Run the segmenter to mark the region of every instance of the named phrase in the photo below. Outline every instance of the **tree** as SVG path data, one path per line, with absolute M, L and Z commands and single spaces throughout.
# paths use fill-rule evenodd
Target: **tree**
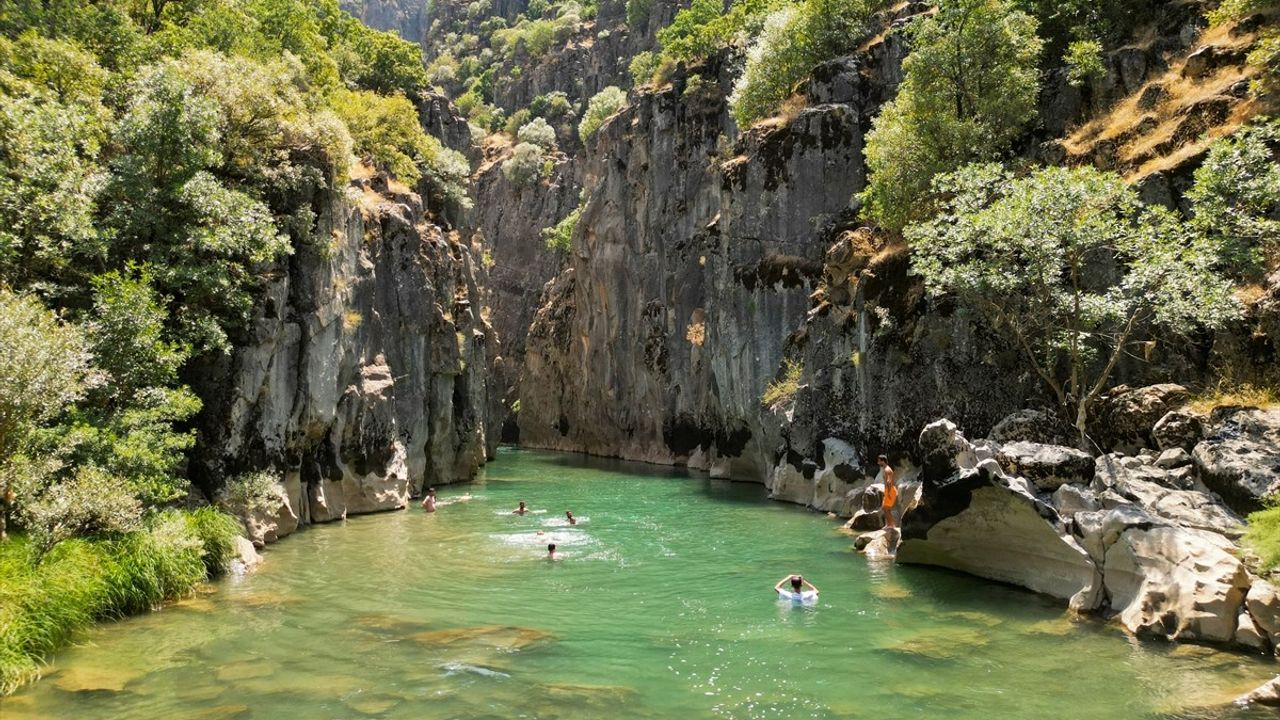
M 1020 178 L 993 164 L 968 166 L 936 179 L 934 190 L 945 199 L 936 219 L 907 227 L 906 236 L 912 247 L 914 272 L 921 275 L 932 298 L 952 296 L 996 329 L 1009 335 L 1027 362 L 1075 424 L 1082 449 L 1086 448 L 1088 411 L 1107 386 L 1115 367 L 1150 327 L 1177 334 L 1219 325 L 1238 313 L 1231 283 L 1218 272 L 1218 244 L 1197 234 L 1164 208 L 1147 208 L 1118 176 L 1089 168 L 1045 168 Z
M 930 214 L 930 178 L 970 162 L 993 160 L 1006 150 L 1035 113 L 1038 86 L 1037 58 L 1041 48 L 1034 19 L 1003 0 L 943 0 L 936 15 L 918 17 L 907 27 L 912 49 L 903 64 L 904 78 L 897 96 L 883 108 L 867 138 L 864 154 L 870 175 L 869 184 L 861 195 L 864 214 L 893 232 Z
M 523 142 L 515 146 L 512 156 L 502 163 L 502 171 L 509 181 L 518 188 L 528 187 L 542 177 L 545 160 L 544 152 L 541 147 L 532 143 Z
M 545 150 L 555 149 L 556 139 L 555 129 L 551 126 L 541 117 L 537 117 L 519 127 L 517 135 L 520 142 L 537 145 Z
M 626 103 L 626 92 L 615 86 L 608 86 L 592 97 L 589 102 L 579 126 L 579 136 L 584 144 L 608 119 L 622 109 Z
M 1280 119 L 1258 121 L 1213 144 L 1204 162 L 1194 173 L 1195 183 L 1185 196 L 1191 201 L 1194 225 L 1203 233 L 1221 243 L 1233 271 L 1246 276 L 1254 275 L 1264 268 L 1264 257 L 1280 249 Z
M 67 324 L 33 298 L 0 288 L 0 538 L 4 537 L 7 499 L 12 493 L 12 482 L 16 467 L 13 457 L 22 449 L 34 428 L 59 416 L 96 383 L 87 342 L 77 328 Z

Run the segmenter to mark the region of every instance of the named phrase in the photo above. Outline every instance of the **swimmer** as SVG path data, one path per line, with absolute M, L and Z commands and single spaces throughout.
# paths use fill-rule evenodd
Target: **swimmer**
M 426 512 L 435 512 L 437 508 L 436 491 L 434 487 L 428 488 L 427 493 L 421 504 Z
M 577 525 L 577 520 L 571 511 L 566 511 L 566 517 L 570 525 Z
M 817 588 L 797 574 L 793 574 L 785 577 L 778 582 L 774 587 L 775 592 L 784 592 L 783 585 L 789 582 L 792 588 L 791 592 L 797 593 L 801 593 L 806 585 L 810 590 L 816 594 L 819 592 Z
M 520 501 L 518 508 L 512 511 L 513 514 L 521 515 L 525 515 L 528 511 L 525 501 Z
M 557 553 L 556 550 L 557 547 L 555 543 L 549 543 L 547 547 L 548 551 L 545 559 L 549 561 L 558 561 L 560 558 Z

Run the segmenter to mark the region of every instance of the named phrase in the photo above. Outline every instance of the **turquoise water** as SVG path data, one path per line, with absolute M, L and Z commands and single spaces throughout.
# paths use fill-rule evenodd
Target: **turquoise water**
M 767 501 L 760 487 L 697 478 L 647 466 L 505 449 L 475 485 L 441 488 L 442 502 L 472 494 L 432 515 L 417 508 L 308 529 L 270 548 L 258 574 L 215 583 L 196 597 L 148 615 L 97 628 L 57 657 L 45 680 L 0 703 L 3 720 L 190 718 L 837 718 L 1144 718 L 1253 717 L 1220 709 L 1223 703 L 1271 677 L 1277 666 L 1259 659 L 1192 646 L 1140 643 L 1099 622 L 1072 622 L 1054 600 L 946 572 L 921 568 L 868 565 L 831 521 L 799 508 Z M 771 586 L 788 572 L 801 572 L 822 590 L 814 607 L 777 602 Z M 542 559 L 547 541 L 557 542 L 564 558 L 555 564 Z M 509 513 L 521 499 L 540 512 L 521 517 Z M 562 521 L 567 508 L 583 519 L 575 528 Z

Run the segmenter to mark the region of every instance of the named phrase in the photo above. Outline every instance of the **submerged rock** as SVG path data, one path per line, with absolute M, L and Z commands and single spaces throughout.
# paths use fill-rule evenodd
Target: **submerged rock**
M 1268 707 L 1280 707 L 1280 676 L 1277 677 L 1252 691 L 1236 699 L 1236 704 L 1244 706 L 1253 705 Z

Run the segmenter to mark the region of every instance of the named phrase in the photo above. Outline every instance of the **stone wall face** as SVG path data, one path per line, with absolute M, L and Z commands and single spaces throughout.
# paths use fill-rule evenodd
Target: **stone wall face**
M 426 485 L 469 480 L 486 458 L 489 328 L 480 318 L 480 299 L 471 252 L 426 219 L 419 195 L 389 187 L 385 176 L 353 182 L 345 191 L 321 199 L 316 236 L 325 247 L 300 249 L 270 284 L 249 334 L 198 388 L 207 403 L 201 417 L 201 441 L 194 474 L 206 491 L 216 492 L 230 475 L 264 468 L 281 475 L 296 523 L 321 522 L 351 514 L 401 508 Z

